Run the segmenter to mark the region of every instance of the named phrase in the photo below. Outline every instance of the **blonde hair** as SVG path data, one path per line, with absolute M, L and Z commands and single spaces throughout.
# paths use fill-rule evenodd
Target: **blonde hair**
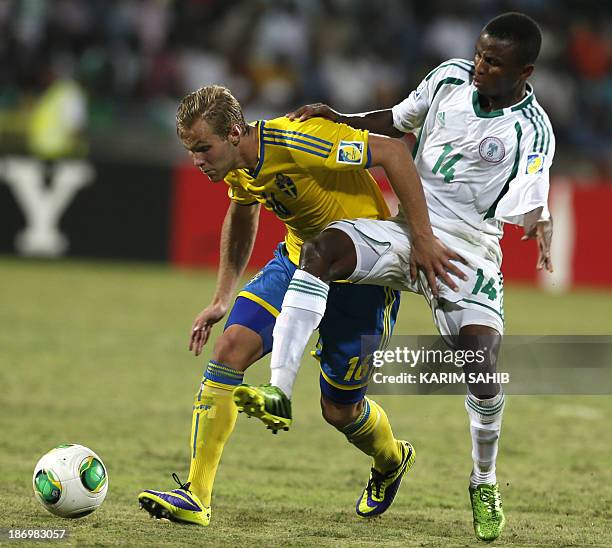
M 196 121 L 201 119 L 207 122 L 215 134 L 224 139 L 228 136 L 232 126 L 239 125 L 242 130 L 246 132 L 247 127 L 240 104 L 226 87 L 218 85 L 208 85 L 200 88 L 184 97 L 181 101 L 177 110 L 176 121 L 177 134 L 181 139 L 185 131 L 189 130 Z

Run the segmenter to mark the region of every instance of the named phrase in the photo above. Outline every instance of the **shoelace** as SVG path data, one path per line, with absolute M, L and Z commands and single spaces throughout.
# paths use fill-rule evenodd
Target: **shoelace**
M 376 497 L 380 499 L 382 495 L 384 498 L 384 490 L 381 496 L 381 491 L 383 488 L 383 484 L 384 480 L 399 469 L 399 466 L 395 471 L 384 474 L 380 472 L 374 468 L 371 468 L 371 473 L 367 488 L 368 492 L 371 497 L 372 493 L 372 488 L 375 487 L 376 489 Z M 402 449 L 402 458 L 404 458 L 404 452 Z M 400 462 L 400 468 L 402 465 Z
M 485 505 L 487 511 L 492 517 L 496 517 L 499 510 L 500 500 L 499 493 L 493 490 L 481 489 L 480 492 L 480 499 Z
M 184 483 L 181 481 L 176 473 L 173 473 L 172 476 L 173 480 L 178 484 L 180 489 L 182 489 L 191 493 L 190 488 L 189 490 L 190 484 L 190 482 Z
M 381 497 L 381 492 L 383 480 L 385 479 L 385 475 L 372 467 L 370 478 L 368 482 L 367 489 L 370 496 L 372 496 L 373 489 L 375 489 L 377 499 Z

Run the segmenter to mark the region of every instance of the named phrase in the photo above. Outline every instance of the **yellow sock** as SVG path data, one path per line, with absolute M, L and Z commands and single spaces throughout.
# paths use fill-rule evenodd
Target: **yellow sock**
M 233 389 L 242 382 L 243 372 L 235 370 L 211 360 L 204 374 L 199 392 L 195 396 L 192 420 L 191 439 L 191 462 L 188 480 L 191 484 L 190 488 L 199 498 L 205 506 L 210 506 L 213 485 L 217 470 L 224 446 L 234 428 L 237 415 L 237 409 L 232 398 Z
M 362 412 L 355 422 L 343 428 L 342 432 L 347 436 L 348 441 L 366 454 L 373 458 L 373 467 L 384 474 L 399 466 L 402 456 L 401 443 L 395 439 L 387 416 L 382 407 L 372 400 L 365 398 Z

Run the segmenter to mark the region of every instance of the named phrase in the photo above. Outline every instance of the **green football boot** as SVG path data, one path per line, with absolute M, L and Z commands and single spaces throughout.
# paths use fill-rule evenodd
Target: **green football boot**
M 261 420 L 276 435 L 280 429 L 287 431 L 292 423 L 291 401 L 283 392 L 280 388 L 269 384 L 254 386 L 246 384 L 241 384 L 234 389 L 233 398 L 239 412 L 244 412 L 250 417 L 255 417 Z
M 477 538 L 484 541 L 491 541 L 497 539 L 501 533 L 505 524 L 505 518 L 502 507 L 501 495 L 498 484 L 481 484 L 474 487 L 469 486 L 469 490 L 473 513 L 473 520 L 474 528 Z
M 384 474 L 373 468 L 367 485 L 356 504 L 356 512 L 360 517 L 369 518 L 382 514 L 390 507 L 396 495 L 404 476 L 412 467 L 415 461 L 415 451 L 411 444 L 405 441 L 400 441 L 402 448 L 402 459 L 398 467 L 388 473 Z

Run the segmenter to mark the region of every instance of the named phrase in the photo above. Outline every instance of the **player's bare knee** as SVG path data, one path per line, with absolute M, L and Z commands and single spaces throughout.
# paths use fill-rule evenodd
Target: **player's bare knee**
M 497 369 L 497 360 L 502 338 L 498 331 L 488 326 L 476 325 L 469 325 L 461 328 L 459 338 L 459 349 L 472 351 L 479 359 L 466 364 L 463 369 L 469 378 L 476 378 L 477 382 L 468 382 L 468 390 L 474 396 L 480 399 L 489 399 L 498 394 L 501 388 L 497 382 L 486 380 L 489 373 L 495 373 Z M 485 377 L 478 376 L 483 373 Z
M 301 249 L 300 262 L 300 268 L 328 283 L 328 276 L 331 265 L 331 258 L 327 252 L 325 244 L 321 241 L 319 236 L 304 242 Z
M 361 402 L 346 405 L 333 402 L 322 396 L 321 403 L 322 415 L 326 422 L 335 428 L 340 429 L 347 426 L 355 421 L 361 412 Z
M 244 371 L 261 356 L 261 340 L 258 335 L 242 326 L 230 326 L 222 335 L 218 337 L 215 343 L 213 354 L 213 359 L 218 362 L 237 370 Z
M 354 271 L 356 267 L 356 256 L 355 245 L 349 236 L 340 229 L 328 228 L 319 235 L 303 244 L 300 259 L 300 268 L 328 283 L 335 280 L 348 278 Z

